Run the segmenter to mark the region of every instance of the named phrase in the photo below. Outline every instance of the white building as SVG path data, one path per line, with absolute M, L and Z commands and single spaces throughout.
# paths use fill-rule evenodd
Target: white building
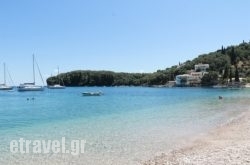
M 199 64 L 195 65 L 195 71 L 198 72 L 196 71 L 201 72 L 207 72 L 205 71 L 209 68 L 209 64 Z
M 177 75 L 175 79 L 176 85 L 177 86 L 196 86 L 200 85 L 202 77 L 207 73 L 206 70 L 207 69 L 209 68 L 209 64 L 197 64 L 199 65 L 195 65 L 195 71 L 191 71 L 189 74 Z
M 176 86 L 190 86 L 192 81 L 194 80 L 194 76 L 193 76 L 189 74 L 184 74 L 182 75 L 177 75 L 175 80 L 176 84 Z

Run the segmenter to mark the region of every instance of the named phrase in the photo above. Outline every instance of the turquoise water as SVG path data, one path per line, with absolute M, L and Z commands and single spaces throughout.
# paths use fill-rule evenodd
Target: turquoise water
M 40 139 L 50 139 L 55 140 L 65 136 L 67 140 L 78 139 L 83 139 L 87 142 L 84 155 L 73 157 L 70 155 L 53 155 L 51 158 L 46 155 L 33 155 L 33 159 L 61 164 L 64 162 L 82 162 L 79 164 L 136 164 L 148 159 L 158 153 L 165 152 L 171 149 L 182 146 L 187 140 L 198 134 L 204 133 L 210 129 L 226 122 L 249 108 L 248 101 L 250 97 L 250 90 L 246 89 L 242 90 L 205 89 L 201 88 L 155 88 L 133 87 L 80 87 L 78 88 L 67 88 L 64 90 L 50 90 L 48 89 L 43 92 L 8 92 L 4 91 L 0 92 L 0 133 L 1 137 L 0 142 L 0 160 L 6 164 L 13 164 L 13 162 L 25 162 L 22 164 L 30 164 L 30 155 L 12 154 L 9 151 L 9 142 L 12 140 L 17 140 L 21 137 L 31 140 Z M 104 96 L 94 97 L 82 97 L 80 93 L 86 91 L 100 91 L 104 92 Z M 218 96 L 223 96 L 222 100 L 218 100 Z

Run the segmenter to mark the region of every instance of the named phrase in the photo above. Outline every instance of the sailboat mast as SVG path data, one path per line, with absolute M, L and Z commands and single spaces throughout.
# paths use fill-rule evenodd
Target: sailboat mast
M 35 85 L 35 72 L 34 59 L 34 53 L 33 55 L 33 82 Z
M 4 64 L 4 84 L 6 84 L 6 67 L 4 62 L 3 66 Z

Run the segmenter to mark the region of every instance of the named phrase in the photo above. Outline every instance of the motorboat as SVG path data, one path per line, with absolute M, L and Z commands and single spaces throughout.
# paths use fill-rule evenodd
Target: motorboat
M 103 93 L 99 91 L 100 92 L 83 92 L 82 95 L 85 96 L 99 96 L 103 95 Z
M 65 86 L 63 86 L 59 84 L 54 84 L 56 85 L 51 85 L 47 86 L 47 88 L 52 89 L 65 89 Z

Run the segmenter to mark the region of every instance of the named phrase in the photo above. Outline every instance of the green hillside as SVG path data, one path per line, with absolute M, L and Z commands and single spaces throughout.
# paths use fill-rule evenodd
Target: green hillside
M 115 86 L 128 85 L 141 86 L 160 85 L 164 85 L 169 81 L 174 79 L 176 75 L 183 74 L 189 70 L 193 69 L 195 64 L 206 63 L 210 65 L 209 71 L 212 75 L 208 75 L 204 81 L 210 81 L 209 79 L 212 77 L 219 77 L 219 82 L 222 82 L 233 77 L 238 77 L 247 78 L 248 81 L 250 81 L 250 43 L 244 42 L 240 44 L 235 46 L 229 46 L 225 48 L 223 46 L 217 51 L 206 54 L 199 55 L 198 57 L 190 61 L 190 60 L 175 66 L 163 70 L 159 70 L 153 73 L 118 73 L 110 71 L 101 71 L 79 70 L 61 74 L 57 76 L 47 78 L 47 84 L 50 85 L 56 84 L 63 81 L 65 86 Z

